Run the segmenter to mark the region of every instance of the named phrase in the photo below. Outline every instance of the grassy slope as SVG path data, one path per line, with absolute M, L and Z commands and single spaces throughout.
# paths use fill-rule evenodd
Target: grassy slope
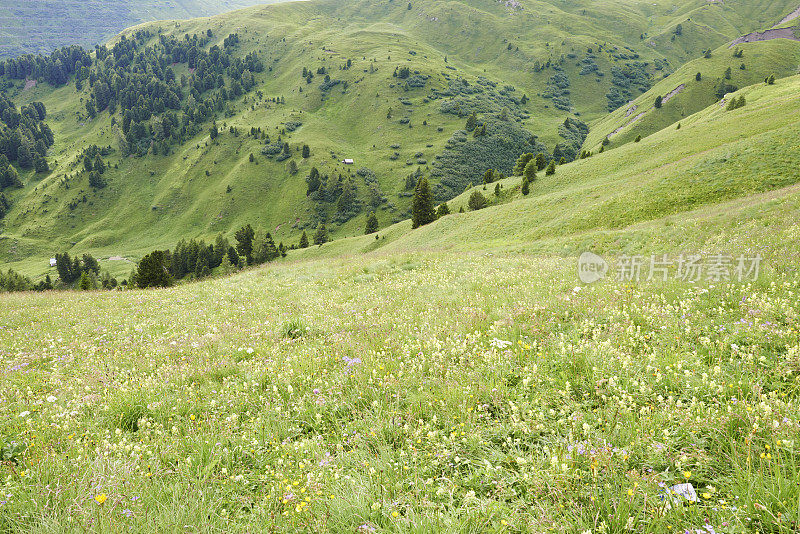
M 301 257 L 323 257 L 382 249 L 390 253 L 429 248 L 462 251 L 492 248 L 551 254 L 574 254 L 586 249 L 640 254 L 645 243 L 656 241 L 670 251 L 702 248 L 734 238 L 739 227 L 755 247 L 763 236 L 778 232 L 792 233 L 791 222 L 800 201 L 797 185 L 800 167 L 793 156 L 800 131 L 800 76 L 779 80 L 774 86 L 758 85 L 737 91 L 747 97 L 747 106 L 729 113 L 716 104 L 683 120 L 681 129 L 669 128 L 636 142 L 558 168 L 554 176 L 539 176 L 528 197 L 521 198 L 519 177 L 505 179 L 499 204 L 480 211 L 452 215 L 412 232 L 408 221 L 383 230 L 377 245 L 373 235 L 344 240 L 294 253 Z M 795 242 L 769 238 L 770 247 L 777 255 L 797 256 Z M 465 206 L 469 195 L 480 186 L 466 192 L 448 204 L 452 213 Z M 482 193 L 494 200 L 493 185 Z M 738 127 L 747 124 L 746 132 Z
M 29 445 L 15 470 L 3 464 L 1 526 L 8 531 L 173 531 L 189 525 L 205 531 L 356 532 L 363 525 L 381 532 L 606 532 L 675 533 L 707 525 L 719 533 L 792 532 L 800 526 L 798 331 L 798 228 L 797 144 L 800 76 L 746 89 L 748 106 L 729 114 L 713 106 L 685 120 L 683 126 L 558 169 L 556 176 L 538 179 L 529 198 L 441 220 L 409 233 L 406 223 L 382 231 L 387 243 L 373 254 L 361 254 L 374 237 L 343 240 L 294 254 L 286 261 L 225 278 L 150 292 L 0 294 L 0 436 Z M 754 283 L 602 282 L 577 289 L 576 255 L 586 247 L 602 253 L 761 253 L 765 258 L 761 279 Z M 699 503 L 665 508 L 661 488 L 688 480 L 698 491 Z M 511 191 L 519 179 L 508 178 L 504 189 Z M 749 124 L 747 132 L 732 127 L 737 121 Z
M 463 121 L 439 112 L 438 102 L 424 102 L 430 87 L 444 87 L 445 62 L 469 78 L 482 74 L 515 86 L 532 97 L 526 108 L 532 117 L 525 125 L 552 147 L 557 140 L 556 127 L 567 114 L 550 108 L 550 101 L 533 96 L 543 89 L 551 71 L 532 73 L 531 63 L 575 52 L 577 60 L 567 60 L 564 67 L 572 82 L 572 103 L 586 120 L 603 116 L 610 77 L 579 76 L 576 64 L 587 48 L 607 44 L 597 63 L 608 74 L 611 63 L 608 44 L 636 48 L 646 60 L 666 57 L 679 62 L 673 45 L 653 45 L 638 38 L 644 32 L 672 28 L 677 17 L 691 14 L 692 21 L 724 16 L 728 22 L 715 32 L 684 32 L 693 54 L 762 24 L 742 5 L 724 7 L 687 1 L 682 11 L 672 11 L 672 3 L 611 2 L 592 7 L 576 3 L 523 2 L 521 11 L 493 2 L 417 2 L 412 4 L 361 2 L 344 5 L 328 1 L 285 4 L 254 8 L 208 19 L 149 26 L 180 34 L 212 28 L 219 39 L 236 30 L 242 35 L 241 54 L 257 49 L 275 70 L 260 77 L 258 87 L 267 97 L 285 96 L 285 107 L 252 100 L 237 102 L 235 116 L 223 120 L 244 129 L 259 125 L 274 136 L 285 120 L 301 120 L 305 125 L 289 137 L 291 145 L 311 144 L 312 159 L 300 162 L 300 173 L 289 177 L 285 166 L 260 158 L 257 166 L 246 161 L 250 152 L 260 152 L 256 141 L 224 134 L 219 145 L 207 147 L 204 133 L 168 157 L 110 159 L 121 167 L 109 174 L 110 187 L 96 194 L 79 185 L 65 191 L 57 177 L 71 170 L 76 155 L 85 144 L 115 145 L 116 135 L 106 114 L 91 122 L 78 122 L 77 115 L 83 104 L 71 85 L 54 91 L 43 85 L 15 96 L 19 103 L 42 99 L 50 110 L 57 141 L 52 151 L 53 173 L 47 178 L 27 174 L 25 190 L 13 192 L 14 208 L 4 221 L 0 241 L 0 259 L 14 263 L 30 256 L 41 262 L 59 250 L 103 256 L 130 255 L 134 258 L 155 247 L 172 247 L 181 237 L 211 236 L 249 222 L 270 229 L 279 241 L 295 241 L 310 216 L 303 178 L 313 164 L 329 174 L 345 171 L 330 155 L 356 157 L 357 165 L 373 168 L 392 204 L 377 212 L 382 227 L 402 217 L 408 201 L 397 196 L 405 175 L 417 167 L 405 165 L 420 151 L 429 162 Z M 335 76 L 352 82 L 344 94 L 337 86 L 323 102 L 317 88 L 319 77 L 308 87 L 299 76 L 303 66 L 314 68 L 325 64 Z M 433 77 L 426 88 L 404 92 L 390 75 L 397 65 L 407 65 Z M 364 220 L 357 218 L 334 231 L 336 238 L 360 233 Z M 788 2 L 765 2 L 764 15 L 790 9 Z M 389 160 L 394 143 L 401 144 L 399 160 Z M 410 115 L 413 129 L 396 122 L 402 115 Z M 337 70 L 350 57 L 355 65 L 349 72 Z M 385 118 L 389 106 L 395 111 L 393 121 Z M 400 105 L 400 97 L 411 100 L 413 107 Z M 69 202 L 88 198 L 70 210 Z M 378 70 L 372 74 L 363 72 L 371 66 Z
M 782 39 L 743 44 L 731 49 L 725 45 L 714 51 L 709 59 L 701 58 L 690 61 L 635 100 L 592 124 L 590 133 L 584 145 L 585 149 L 595 151 L 606 136 L 611 135 L 612 147 L 632 141 L 638 136 L 647 136 L 680 120 L 710 105 L 717 100 L 714 90 L 729 66 L 732 70 L 730 84 L 741 88 L 762 81 L 771 74 L 779 77 L 797 74 L 800 64 L 797 58 L 800 53 L 800 42 Z M 683 84 L 685 88 L 673 97 L 659 109 L 653 107 L 656 96 L 666 95 Z M 745 53 L 742 58 L 733 58 L 733 52 L 739 48 Z M 697 71 L 703 75 L 699 83 L 695 77 Z M 633 118 L 644 112 L 644 116 L 632 123 Z M 741 64 L 746 66 L 745 70 L 740 69 Z M 622 126 L 621 132 L 613 133 Z M 636 110 L 628 113 L 635 106 Z

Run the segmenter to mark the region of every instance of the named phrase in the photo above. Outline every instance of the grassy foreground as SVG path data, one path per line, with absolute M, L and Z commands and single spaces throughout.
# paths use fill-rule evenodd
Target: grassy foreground
M 380 532 L 678 532 L 710 525 L 718 532 L 795 532 L 800 498 L 797 298 L 800 280 L 792 270 L 773 266 L 759 283 L 620 283 L 610 281 L 578 289 L 574 258 L 428 253 L 282 265 L 168 290 L 107 294 L 3 295 L 0 310 L 0 430 L 9 456 L 14 442 L 27 444 L 18 465 L 3 463 L 0 491 L 0 531 L 38 532 L 273 531 Z M 689 480 L 701 498 L 691 506 L 666 507 L 662 487 Z

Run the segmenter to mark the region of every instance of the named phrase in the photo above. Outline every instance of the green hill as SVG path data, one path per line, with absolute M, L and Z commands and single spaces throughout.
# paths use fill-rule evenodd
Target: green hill
M 580 124 L 605 117 L 608 109 L 636 96 L 690 57 L 778 20 L 793 8 L 791 2 L 662 3 L 616 2 L 603 4 L 548 2 L 503 3 L 483 1 L 447 2 L 429 0 L 413 3 L 312 1 L 251 8 L 208 19 L 143 25 L 126 31 L 125 54 L 113 54 L 82 68 L 80 91 L 70 71 L 68 83 L 55 87 L 46 81 L 58 74 L 20 60 L 7 69 L 5 93 L 18 108 L 39 100 L 45 104 L 55 143 L 44 152 L 51 171 L 38 173 L 15 164 L 23 186 L 4 189 L 11 206 L 0 223 L 0 260 L 14 263 L 29 258 L 44 261 L 58 251 L 136 257 L 156 247 L 172 247 L 182 238 L 227 234 L 246 223 L 269 230 L 278 242 L 295 242 L 303 232 L 325 221 L 336 238 L 361 234 L 364 215 L 374 208 L 382 227 L 409 217 L 408 175 L 418 172 L 429 176 L 442 200 L 477 182 L 489 166 L 508 174 L 518 154 L 534 150 L 572 157 L 584 139 Z M 91 87 L 93 78 L 115 88 L 111 72 L 140 77 L 142 90 L 168 90 L 177 98 L 173 120 L 181 125 L 162 140 L 166 100 L 136 102 L 140 95 L 127 94 L 111 114 L 106 106 L 108 92 Z M 197 80 L 190 59 L 173 51 L 188 36 L 199 36 L 197 46 L 207 58 L 215 46 L 222 50 L 215 76 Z M 248 72 L 245 95 L 233 90 L 235 80 L 225 62 L 244 60 L 252 54 L 265 68 L 259 72 Z M 100 146 L 105 173 L 91 185 L 82 160 Z M 306 178 L 314 167 L 329 179 L 320 194 L 307 196 Z M 463 130 L 470 112 L 488 125 L 487 135 L 479 138 Z M 126 130 L 125 111 L 134 116 L 134 136 Z M 212 143 L 208 133 L 215 117 L 220 134 Z M 147 75 L 166 76 L 173 77 L 148 86 Z M 339 202 L 343 186 L 350 192 L 348 202 Z M 239 37 L 231 46 L 223 46 L 229 34 Z M 302 145 L 309 145 L 310 157 L 301 157 Z M 347 157 L 356 160 L 352 167 L 339 163 Z M 91 118 L 86 103 L 90 100 L 96 116 Z M 559 128 L 569 116 L 571 129 Z M 278 139 L 290 147 L 282 152 Z
M 595 152 L 603 140 L 608 137 L 612 147 L 632 141 L 638 136 L 644 137 L 675 123 L 723 98 L 728 92 L 760 82 L 771 75 L 782 77 L 796 74 L 800 68 L 800 42 L 783 39 L 777 39 L 763 42 L 743 43 L 732 48 L 725 45 L 713 51 L 710 58 L 701 58 L 690 61 L 635 100 L 593 123 L 584 148 Z M 659 95 L 664 101 L 661 108 L 656 108 L 654 104 Z M 730 68 L 730 77 L 726 79 L 726 72 Z M 701 79 L 697 80 L 698 72 Z
M 226 277 L 150 291 L 56 292 L 0 295 L 0 433 L 3 443 L 1 530 L 13 532 L 198 530 L 234 532 L 633 532 L 651 534 L 682 532 L 794 532 L 800 525 L 800 459 L 798 453 L 798 254 L 800 75 L 741 89 L 747 104 L 730 112 L 716 104 L 646 138 L 557 168 L 555 175 L 537 178 L 527 198 L 520 198 L 517 177 L 505 178 L 499 201 L 483 210 L 449 215 L 413 231 L 406 221 L 364 236 L 291 252 L 288 259 Z M 611 264 L 607 279 L 584 285 L 577 277 L 578 254 L 591 249 Z M 719 268 L 680 278 L 679 259 L 694 253 Z M 641 278 L 615 280 L 617 266 L 639 254 L 645 263 Z M 650 257 L 673 262 L 666 281 L 647 279 Z M 749 267 L 760 254 L 759 273 L 736 273 L 740 257 Z M 456 212 L 470 190 L 450 201 Z

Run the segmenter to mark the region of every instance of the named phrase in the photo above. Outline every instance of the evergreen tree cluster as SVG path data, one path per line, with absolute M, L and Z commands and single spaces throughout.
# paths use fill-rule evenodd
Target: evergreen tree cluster
M 476 136 L 469 136 L 465 130 L 457 130 L 446 143 L 444 152 L 437 157 L 432 166 L 431 177 L 439 178 L 439 182 L 435 186 L 434 190 L 436 201 L 445 201 L 453 198 L 463 192 L 465 188 L 482 182 L 485 169 L 492 168 L 498 173 L 510 174 L 516 161 L 520 155 L 529 152 L 538 153 L 547 151 L 546 147 L 531 133 L 513 120 L 502 120 L 501 113 L 482 117 L 485 134 Z
M 226 102 L 237 98 L 252 89 L 255 84 L 254 74 L 264 71 L 264 64 L 253 51 L 243 59 L 232 55 L 239 38 L 234 34 L 229 36 L 221 48 L 216 44 L 206 51 L 205 47 L 209 39 L 206 34 L 183 35 L 183 40 L 173 36 L 160 35 L 156 44 L 146 45 L 152 36 L 150 32 L 142 30 L 130 37 L 123 36 L 111 49 L 99 45 L 95 50 L 96 62 L 86 75 L 92 91 L 85 107 L 90 117 L 107 110 L 112 115 L 119 111 L 122 117 L 121 128 L 127 142 L 127 152 L 144 155 L 152 148 L 154 152 L 168 153 L 169 144 L 182 142 L 200 132 L 200 125 L 225 109 Z M 183 75 L 178 79 L 173 68 L 173 64 L 185 64 L 190 70 L 189 76 Z
M 95 258 L 89 254 L 84 254 L 80 259 L 77 255 L 73 258 L 66 252 L 55 255 L 57 271 L 62 282 L 69 286 L 80 279 L 84 274 L 87 276 L 97 276 L 100 272 L 99 264 Z
M 287 256 L 286 247 L 281 243 L 276 246 L 269 232 L 254 230 L 251 225 L 246 225 L 235 232 L 235 245 L 231 244 L 222 234 L 218 235 L 213 243 L 207 243 L 201 239 L 181 240 L 173 250 L 155 250 L 142 259 L 131 277 L 130 284 L 140 288 L 159 287 L 166 287 L 181 279 L 200 279 L 209 276 L 215 268 L 222 267 L 224 272 L 247 265 L 257 265 Z
M 59 86 L 65 84 L 73 74 L 82 75 L 92 64 L 92 59 L 86 50 L 80 46 L 74 45 L 56 50 L 48 56 L 27 54 L 0 62 L 0 76 L 5 76 L 11 79 L 23 80 L 28 79 L 41 79 L 53 86 Z
M 48 125 L 44 122 L 47 115 L 46 109 L 43 103 L 36 102 L 23 106 L 18 110 L 12 102 L 0 93 L 0 158 L 0 189 L 11 186 L 19 185 L 12 175 L 6 172 L 9 163 L 15 163 L 23 169 L 35 168 L 37 172 L 47 172 L 49 168 L 45 158 L 48 148 L 54 144 L 54 135 Z
M 0 293 L 7 292 L 27 291 L 33 289 L 33 285 L 30 279 L 10 269 L 4 273 L 1 269 L 0 272 Z
M 306 179 L 307 185 L 307 196 L 315 202 L 315 217 L 317 221 L 323 223 L 327 221 L 330 207 L 334 207 L 332 218 L 334 222 L 344 223 L 362 212 L 363 204 L 358 195 L 358 187 L 352 177 L 339 174 L 335 177 L 320 174 L 314 166 Z M 379 190 L 376 191 L 380 202 L 384 199 Z

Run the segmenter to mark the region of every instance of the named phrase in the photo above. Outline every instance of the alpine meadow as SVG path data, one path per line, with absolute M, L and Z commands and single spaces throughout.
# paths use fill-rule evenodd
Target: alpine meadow
M 0 7 L 0 395 L 0 533 L 197 532 L 703 534 L 800 533 L 800 6 L 797 0 L 320 0 L 257 3 L 252 0 L 92 1 L 34 0 Z

